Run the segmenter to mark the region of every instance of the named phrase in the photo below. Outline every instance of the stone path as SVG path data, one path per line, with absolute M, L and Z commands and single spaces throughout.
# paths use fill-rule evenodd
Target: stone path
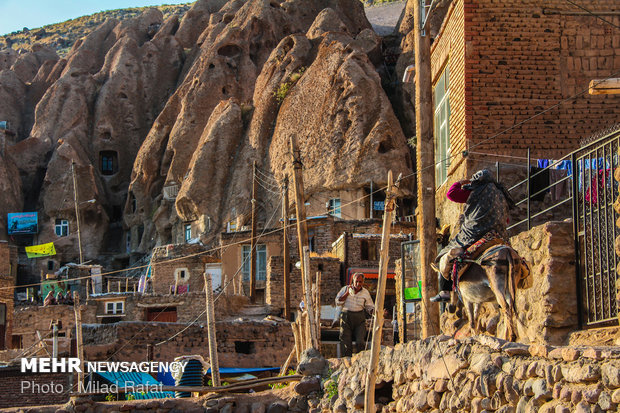
M 365 8 L 366 15 L 376 32 L 381 36 L 388 35 L 392 33 L 405 6 L 406 1 L 400 1 L 396 2 L 369 6 Z

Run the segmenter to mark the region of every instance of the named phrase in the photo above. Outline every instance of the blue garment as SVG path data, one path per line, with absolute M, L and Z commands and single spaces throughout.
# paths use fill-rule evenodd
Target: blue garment
M 549 165 L 549 160 L 547 159 L 538 159 L 538 168 L 547 168 Z

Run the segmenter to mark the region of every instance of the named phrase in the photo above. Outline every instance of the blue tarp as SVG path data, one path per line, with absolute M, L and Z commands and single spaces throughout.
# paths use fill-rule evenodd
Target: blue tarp
M 162 384 L 147 373 L 137 372 L 99 372 L 95 373 L 105 380 L 112 384 L 116 384 L 119 388 L 129 386 L 146 386 L 151 387 Z M 164 391 L 166 392 L 148 392 L 144 393 L 136 392 L 131 392 L 125 393 L 133 395 L 135 399 L 151 399 L 174 398 L 174 392 Z

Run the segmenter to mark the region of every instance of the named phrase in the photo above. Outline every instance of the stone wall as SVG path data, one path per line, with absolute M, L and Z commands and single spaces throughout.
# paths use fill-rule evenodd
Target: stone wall
M 198 323 L 184 330 L 187 325 L 179 323 L 133 322 L 122 322 L 113 324 L 84 326 L 84 335 L 85 357 L 89 360 L 133 361 L 146 360 L 148 343 L 154 345 L 154 361 L 171 361 L 176 357 L 183 355 L 199 354 L 208 359 L 208 342 L 206 326 Z M 235 320 L 237 321 L 216 321 L 219 364 L 223 367 L 278 367 L 284 363 L 294 344 L 292 330 L 289 322 Z
M 314 284 L 317 272 L 321 270 L 321 305 L 333 305 L 336 294 L 341 287 L 340 273 L 341 269 L 340 261 L 338 259 L 329 257 L 311 257 L 310 262 L 310 273 Z M 284 309 L 283 257 L 277 256 L 272 256 L 268 259 L 267 268 L 266 297 L 266 304 L 270 305 L 275 308 Z M 290 305 L 293 309 L 297 308 L 302 299 L 301 271 L 293 266 L 290 272 Z
M 149 295 L 121 293 L 100 294 L 91 296 L 84 303 L 82 307 L 82 322 L 86 325 L 95 325 L 105 323 L 109 317 L 105 316 L 106 303 L 112 301 L 124 301 L 124 314 L 113 318 L 125 321 L 135 321 L 142 322 L 147 320 L 148 310 L 156 312 L 166 309 L 176 309 L 177 323 L 188 323 L 197 319 L 201 322 L 206 322 L 206 315 L 202 314 L 205 308 L 205 292 L 191 292 L 186 294 L 172 295 Z M 69 339 L 75 338 L 75 314 L 73 305 L 53 305 L 51 306 L 19 306 L 14 310 L 15 326 L 12 335 L 21 336 L 22 348 L 27 349 L 38 341 L 37 330 L 45 337 L 51 333 L 50 322 L 55 319 L 61 320 L 62 325 L 59 336 Z M 221 295 L 215 307 L 215 315 L 218 320 L 237 312 L 248 302 L 247 297 Z M 5 361 L 12 358 L 10 353 L 4 355 L 0 352 L 0 359 Z M 45 341 L 51 349 L 51 338 Z
M 511 238 L 511 243 L 515 250 L 529 263 L 533 284 L 530 289 L 517 289 L 516 298 L 516 313 L 523 326 L 516 322 L 518 341 L 528 343 L 532 342 L 557 345 L 566 343 L 569 334 L 578 328 L 576 277 L 572 228 L 572 222 L 550 222 L 531 229 Z M 499 317 L 499 310 L 496 303 L 486 303 L 481 310 L 480 315 L 481 326 L 491 335 L 503 330 L 502 322 Z M 441 317 L 442 331 L 447 334 L 456 333 L 455 324 L 460 327 L 456 319 L 458 312 L 444 312 Z M 468 326 L 463 326 L 459 334 L 468 335 Z
M 483 336 L 457 340 L 444 335 L 393 347 L 382 347 L 377 374 L 376 401 L 379 412 L 460 412 L 467 411 L 475 413 L 494 411 L 503 413 L 514 412 L 615 412 L 620 402 L 620 349 L 616 347 L 553 347 L 536 344 L 530 346 Z M 370 351 L 365 351 L 350 359 L 332 360 L 335 373 L 331 376 L 337 386 L 337 395 L 326 393 L 321 402 L 322 412 L 363 412 L 364 386 Z M 329 388 L 329 382 L 323 386 Z

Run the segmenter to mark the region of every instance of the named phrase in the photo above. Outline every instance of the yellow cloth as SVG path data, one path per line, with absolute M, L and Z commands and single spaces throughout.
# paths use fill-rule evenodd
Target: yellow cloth
M 52 256 L 56 254 L 54 242 L 44 244 L 25 247 L 25 250 L 28 258 L 35 258 L 39 257 Z

